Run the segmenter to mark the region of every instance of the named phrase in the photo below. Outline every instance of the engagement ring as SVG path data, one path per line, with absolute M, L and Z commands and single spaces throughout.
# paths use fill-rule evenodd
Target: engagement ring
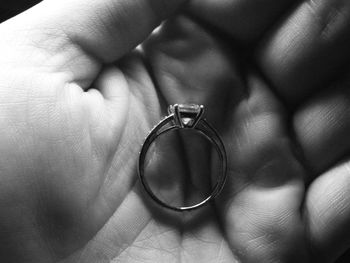
M 139 156 L 138 171 L 141 182 L 147 194 L 158 204 L 165 208 L 177 211 L 186 211 L 196 209 L 203 206 L 216 197 L 217 197 L 223 188 L 226 180 L 227 158 L 224 145 L 216 130 L 203 118 L 204 106 L 195 104 L 177 104 L 173 105 L 170 105 L 168 109 L 169 115 L 153 128 L 144 142 Z M 181 130 L 179 129 L 190 130 L 194 130 L 207 139 L 216 150 L 220 161 L 221 166 L 218 172 L 220 173 L 216 182 L 213 186 L 211 193 L 198 203 L 188 206 L 173 206 L 163 201 L 155 195 L 145 177 L 145 159 L 150 147 L 155 140 L 164 134 L 174 130 Z

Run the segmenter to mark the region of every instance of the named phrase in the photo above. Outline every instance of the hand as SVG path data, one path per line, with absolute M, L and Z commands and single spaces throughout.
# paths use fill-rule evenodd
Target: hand
M 0 257 L 4 262 L 55 262 L 74 256 L 99 232 L 112 231 L 113 225 L 118 222 L 115 237 L 121 249 L 143 226 L 141 221 L 137 228 L 129 218 L 138 219 L 135 211 L 143 212 L 146 208 L 140 209 L 142 197 L 138 197 L 133 189 L 136 181 L 136 162 L 141 142 L 152 125 L 159 120 L 162 113 L 154 85 L 139 54 L 130 55 L 123 64 L 119 60 L 149 35 L 162 19 L 178 8 L 182 1 L 169 1 L 165 4 L 161 1 L 45 1 L 25 13 L 0 25 L 1 72 L 0 76 L 1 98 L 1 136 L 0 141 L 1 161 L 1 206 L 0 227 L 2 231 Z M 104 250 L 111 245 L 106 235 Z M 146 223 L 150 220 L 149 216 L 141 219 Z M 115 250 L 119 246 L 114 242 Z M 121 65 L 114 65 L 116 60 Z
M 347 147 L 343 144 L 334 145 L 334 140 L 346 135 L 346 125 L 329 125 L 330 121 L 341 121 L 345 116 L 347 100 L 340 100 L 343 88 L 323 96 L 317 94 L 300 107 L 293 106 L 305 100 L 305 92 L 317 87 L 317 81 L 332 79 L 333 72 L 318 66 L 311 69 L 309 77 L 298 78 L 300 71 L 318 47 L 320 41 L 308 37 L 292 38 L 298 44 L 308 40 L 313 48 L 293 51 L 281 41 L 291 30 L 291 26 L 304 26 L 301 22 L 276 24 L 277 16 L 288 8 L 285 0 L 279 8 L 260 10 L 253 5 L 241 10 L 239 4 L 224 8 L 225 1 L 193 1 L 188 8 L 196 10 L 171 20 L 144 45 L 144 53 L 130 50 L 144 39 L 161 20 L 182 4 L 178 1 L 144 1 L 132 2 L 92 1 L 88 3 L 76 1 L 47 1 L 0 26 L 1 36 L 1 120 L 1 218 L 1 257 L 7 262 L 146 262 L 186 261 L 191 262 L 231 261 L 254 262 L 280 261 L 299 262 L 314 258 L 324 251 L 331 261 L 344 251 L 347 237 L 342 231 L 347 221 L 346 164 L 319 176 L 344 154 Z M 182 102 L 200 102 L 208 107 L 208 118 L 219 130 L 225 141 L 229 159 L 229 178 L 224 192 L 214 205 L 204 208 L 202 217 L 178 214 L 165 215 L 159 208 L 148 202 L 137 181 L 136 162 L 140 144 L 149 130 L 165 114 L 166 104 Z M 223 11 L 241 14 L 254 26 L 254 35 L 242 34 L 227 25 Z M 237 48 L 233 49 L 227 35 L 256 48 L 258 55 L 244 64 Z M 252 66 L 254 61 L 264 66 L 264 72 L 284 99 L 283 103 L 276 98 L 270 87 Z M 294 153 L 290 133 L 290 115 L 294 121 L 292 127 L 307 162 L 301 162 Z M 274 24 L 277 30 L 265 35 L 263 45 L 257 39 L 267 27 Z M 223 30 L 223 35 L 213 32 L 205 27 L 209 22 Z M 299 7 L 289 14 L 287 21 L 305 11 Z M 204 11 L 209 9 L 220 13 L 219 22 Z M 298 96 L 289 95 L 292 88 L 300 83 Z M 187 165 L 181 163 L 171 168 L 180 170 Z M 305 164 L 311 167 L 313 178 L 304 168 Z M 339 239 L 344 246 L 334 246 L 334 241 Z M 324 118 L 324 111 L 336 117 Z M 329 225 L 319 224 L 330 220 L 336 223 Z M 318 131 L 319 125 L 330 129 Z M 156 163 L 163 164 L 161 155 Z M 305 182 L 311 183 L 305 192 Z M 241 11 L 249 9 L 250 16 Z M 326 57 L 319 62 L 330 62 Z M 316 253 L 311 253 L 309 244 Z
M 274 261 L 289 261 L 282 256 L 303 251 L 298 247 L 306 244 L 306 253 L 310 262 L 333 262 L 349 248 L 348 230 L 350 221 L 348 156 L 349 146 L 349 118 L 348 65 L 349 53 L 347 49 L 350 18 L 349 14 L 350 6 L 348 2 L 340 1 L 268 1 L 205 1 L 194 0 L 192 13 L 205 22 L 220 29 L 246 49 L 249 57 L 244 57 L 245 64 L 252 65 L 261 73 L 269 88 L 276 95 L 260 96 L 265 85 L 256 85 L 255 77 L 248 72 L 244 74 L 248 96 L 238 107 L 235 114 L 241 122 L 233 122 L 239 131 L 236 141 L 232 146 L 238 159 L 238 164 L 231 167 L 237 171 L 243 162 L 243 176 L 247 181 L 249 186 L 232 198 L 232 204 L 224 215 L 227 225 L 225 231 L 237 250 L 243 252 L 241 258 L 243 262 L 263 262 L 268 259 Z M 278 97 L 283 107 L 278 109 L 272 106 Z M 301 262 L 303 258 L 297 258 L 290 262 Z M 295 144 L 295 151 L 287 144 Z M 247 109 L 239 114 L 242 106 Z M 342 262 L 348 262 L 348 258 L 344 258 Z M 297 167 L 299 162 L 303 168 Z

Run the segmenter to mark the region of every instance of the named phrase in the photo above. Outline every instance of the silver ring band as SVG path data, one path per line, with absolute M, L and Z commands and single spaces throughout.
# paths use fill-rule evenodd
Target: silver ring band
M 206 120 L 202 118 L 204 111 L 204 107 L 202 106 L 191 104 L 188 105 L 176 104 L 169 107 L 169 115 L 153 128 L 145 140 L 142 147 L 139 157 L 138 170 L 141 183 L 146 192 L 152 199 L 154 201 L 162 207 L 176 211 L 187 211 L 196 209 L 202 207 L 210 201 L 217 197 L 224 187 L 226 179 L 227 163 L 227 157 L 224 145 L 220 137 L 217 132 Z M 211 193 L 199 203 L 189 206 L 182 206 L 178 207 L 169 205 L 161 200 L 154 194 L 146 180 L 144 166 L 147 153 L 152 143 L 159 137 L 164 134 L 173 130 L 178 130 L 181 129 L 192 129 L 200 133 L 213 145 L 217 152 L 221 163 L 221 173 Z M 172 122 L 174 124 L 169 126 Z

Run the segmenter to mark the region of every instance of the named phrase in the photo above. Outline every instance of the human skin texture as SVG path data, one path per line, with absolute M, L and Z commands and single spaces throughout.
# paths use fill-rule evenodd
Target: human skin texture
M 0 25 L 0 257 L 2 262 L 59 262 L 63 263 L 128 262 L 333 262 L 349 248 L 350 210 L 350 172 L 347 154 L 350 147 L 349 132 L 350 126 L 347 66 L 349 56 L 350 2 L 346 0 L 295 1 L 291 0 L 166 0 L 47 0 Z M 137 159 L 143 139 L 156 123 L 166 115 L 167 105 L 176 103 L 195 103 L 206 105 L 206 119 L 217 129 L 225 144 L 228 158 L 228 179 L 221 195 L 212 203 L 197 211 L 186 213 L 166 211 L 152 202 L 143 191 L 137 176 Z M 170 179 L 182 174 L 191 185 L 205 184 L 210 188 L 211 181 L 198 177 L 209 169 L 197 161 L 207 158 L 210 151 L 191 135 L 181 134 L 159 150 L 172 154 L 155 154 L 150 180 Z M 189 197 L 170 180 L 163 180 L 161 184 L 173 196 L 185 199 Z M 150 34 L 164 20 L 161 28 Z

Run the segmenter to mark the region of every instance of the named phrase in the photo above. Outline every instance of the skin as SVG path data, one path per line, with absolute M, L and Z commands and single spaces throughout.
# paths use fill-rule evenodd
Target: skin
M 90 1 L 73 0 L 47 1 L 0 25 L 0 130 L 0 209 L 0 258 L 6 262 L 295 262 L 333 262 L 349 247 L 350 211 L 349 165 L 347 157 L 349 146 L 349 100 L 347 69 L 350 3 L 338 0 L 301 1 L 205 0 L 184 1 L 178 0 Z M 223 192 L 213 204 L 192 213 L 179 213 L 165 211 L 150 201 L 143 191 L 137 178 L 137 160 L 140 146 L 148 132 L 166 114 L 167 104 L 192 102 L 206 105 L 206 119 L 215 126 L 224 141 L 228 157 L 228 179 Z M 216 169 L 210 158 L 210 148 L 199 143 L 196 135 L 176 134 L 159 149 L 165 153 L 152 156 L 150 178 L 160 190 L 166 186 L 166 198 L 180 198 L 186 202 L 191 197 L 171 181 L 181 173 L 194 186 L 210 187 L 210 182 L 197 175 Z M 159 31 L 147 38 L 160 22 L 171 16 Z M 143 42 L 142 50 L 133 48 Z M 203 167 L 204 159 L 210 165 Z

